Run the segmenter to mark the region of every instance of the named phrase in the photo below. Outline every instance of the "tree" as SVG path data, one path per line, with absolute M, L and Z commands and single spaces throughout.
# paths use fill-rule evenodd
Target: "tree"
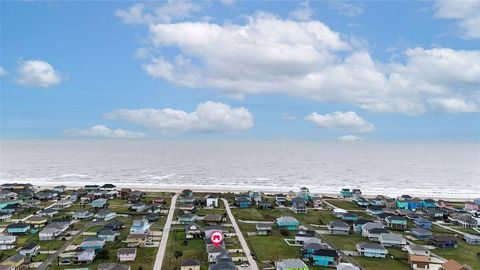
M 97 257 L 98 259 L 107 260 L 109 259 L 109 254 L 107 250 L 105 249 L 103 249 L 99 251 L 97 255 Z
M 289 236 L 289 232 L 288 229 L 284 228 L 283 227 L 280 231 L 281 235 L 285 236 Z
M 183 252 L 181 251 L 175 251 L 174 253 L 174 257 L 177 259 L 183 256 Z

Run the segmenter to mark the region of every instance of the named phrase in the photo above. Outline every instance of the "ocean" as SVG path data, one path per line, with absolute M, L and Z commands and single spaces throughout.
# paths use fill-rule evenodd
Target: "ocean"
M 370 142 L 348 143 L 301 141 L 177 141 L 153 140 L 1 140 L 0 145 L 0 182 L 29 182 L 36 185 L 50 185 L 63 184 L 71 186 L 81 186 L 87 184 L 113 183 L 119 186 L 130 186 L 141 189 L 156 188 L 192 188 L 228 190 L 243 189 L 266 191 L 282 191 L 297 190 L 302 186 L 310 187 L 311 192 L 326 193 L 338 193 L 341 188 L 361 188 L 364 193 L 370 195 L 383 194 L 393 196 L 404 194 L 427 197 L 464 198 L 480 197 L 480 143 L 388 142 Z

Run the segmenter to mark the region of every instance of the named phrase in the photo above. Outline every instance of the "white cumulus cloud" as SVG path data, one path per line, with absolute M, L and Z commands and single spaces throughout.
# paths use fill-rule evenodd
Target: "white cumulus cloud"
M 327 129 L 340 129 L 347 130 L 353 132 L 370 132 L 375 129 L 373 124 L 368 122 L 354 112 L 353 111 L 343 112 L 337 111 L 323 115 L 322 115 L 315 112 L 310 114 L 305 117 L 305 119 L 315 124 L 317 127 Z
M 45 61 L 39 60 L 27 60 L 20 63 L 17 70 L 18 74 L 16 81 L 19 85 L 27 87 L 38 87 L 47 88 L 52 86 L 57 85 L 62 81 L 62 78 L 58 71 L 55 70 L 52 65 Z
M 208 101 L 203 103 L 199 103 L 195 111 L 189 112 L 169 108 L 159 109 L 150 108 L 136 109 L 120 109 L 105 114 L 104 118 L 112 120 L 120 120 L 139 125 L 147 128 L 165 133 L 192 132 L 222 132 L 247 130 L 253 127 L 253 116 L 245 107 L 233 108 L 226 104 Z
M 448 48 L 408 48 L 397 62 L 381 62 L 374 59 L 368 51 L 346 35 L 334 31 L 320 21 L 314 20 L 300 21 L 280 18 L 272 14 L 259 12 L 247 18 L 244 24 L 228 22 L 221 24 L 200 21 L 196 22 L 156 23 L 149 25 L 150 45 L 149 54 L 143 65 L 145 72 L 151 76 L 188 88 L 205 89 L 214 89 L 228 96 L 240 98 L 256 94 L 281 94 L 309 99 L 324 103 L 337 103 L 353 105 L 369 111 L 378 112 L 397 112 L 409 115 L 417 115 L 432 110 L 441 110 L 454 113 L 455 106 L 446 107 L 437 101 L 454 99 L 469 105 L 477 111 L 480 106 L 480 95 L 478 86 L 480 82 L 480 50 L 455 50 Z M 163 50 L 172 48 L 178 49 L 178 55 L 163 54 Z
M 434 4 L 435 17 L 440 18 L 456 20 L 457 22 L 457 27 L 459 28 L 461 36 L 465 38 L 476 39 L 480 39 L 480 0 L 464 0 L 460 1 L 448 0 L 436 0 Z
M 127 130 L 121 129 L 111 129 L 103 125 L 97 125 L 87 129 L 71 129 L 63 131 L 68 135 L 75 137 L 82 137 L 99 138 L 122 139 L 132 139 L 145 137 L 144 133 Z
M 127 9 L 120 9 L 115 12 L 115 15 L 121 19 L 125 24 L 145 24 L 161 22 L 170 22 L 174 20 L 187 18 L 193 13 L 201 10 L 200 6 L 194 2 L 183 0 L 171 0 L 159 6 L 153 7 L 147 7 L 145 4 L 139 3 L 133 5 Z
M 362 138 L 354 135 L 343 135 L 345 136 L 341 136 L 337 138 L 338 141 L 347 142 L 351 142 L 360 141 L 364 140 Z

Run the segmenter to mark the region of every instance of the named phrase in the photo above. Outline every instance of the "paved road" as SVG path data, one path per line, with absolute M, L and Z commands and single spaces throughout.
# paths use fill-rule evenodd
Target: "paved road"
M 50 265 L 51 265 L 58 256 L 65 251 L 67 247 L 73 243 L 82 233 L 90 228 L 90 227 L 105 224 L 103 223 L 95 223 L 91 222 L 85 226 L 74 235 L 61 246 L 56 252 L 51 255 L 41 264 L 35 269 L 39 270 L 43 270 L 45 269 Z
M 448 226 L 446 226 L 437 221 L 438 222 L 434 222 L 434 225 L 436 225 L 443 228 L 451 231 L 461 235 L 465 235 L 466 233 L 452 228 Z
M 176 193 L 172 198 L 170 209 L 168 214 L 166 223 L 163 230 L 163 234 L 162 237 L 157 254 L 153 270 L 161 270 L 168 240 L 169 234 L 170 229 L 175 209 L 176 203 L 176 201 L 180 193 Z
M 253 270 L 257 270 L 259 269 L 256 262 L 253 258 L 251 254 L 251 252 L 240 229 L 239 228 L 237 223 L 232 213 L 229 205 L 227 200 L 222 198 L 223 201 L 228 215 L 235 230 L 245 254 L 250 265 L 250 269 Z

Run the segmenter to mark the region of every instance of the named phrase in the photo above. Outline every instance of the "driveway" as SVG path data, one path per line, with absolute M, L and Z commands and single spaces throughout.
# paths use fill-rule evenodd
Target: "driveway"
M 172 198 L 170 209 L 168 214 L 166 223 L 163 230 L 163 234 L 162 237 L 157 254 L 153 270 L 161 270 L 168 240 L 170 230 L 172 222 L 176 204 L 176 201 L 180 193 L 176 193 Z
M 259 270 L 258 266 L 256 262 L 253 258 L 250 250 L 240 229 L 239 228 L 237 223 L 232 213 L 229 205 L 227 200 L 222 198 L 223 201 L 228 215 L 238 237 L 245 254 L 250 265 L 250 269 L 255 270 Z

